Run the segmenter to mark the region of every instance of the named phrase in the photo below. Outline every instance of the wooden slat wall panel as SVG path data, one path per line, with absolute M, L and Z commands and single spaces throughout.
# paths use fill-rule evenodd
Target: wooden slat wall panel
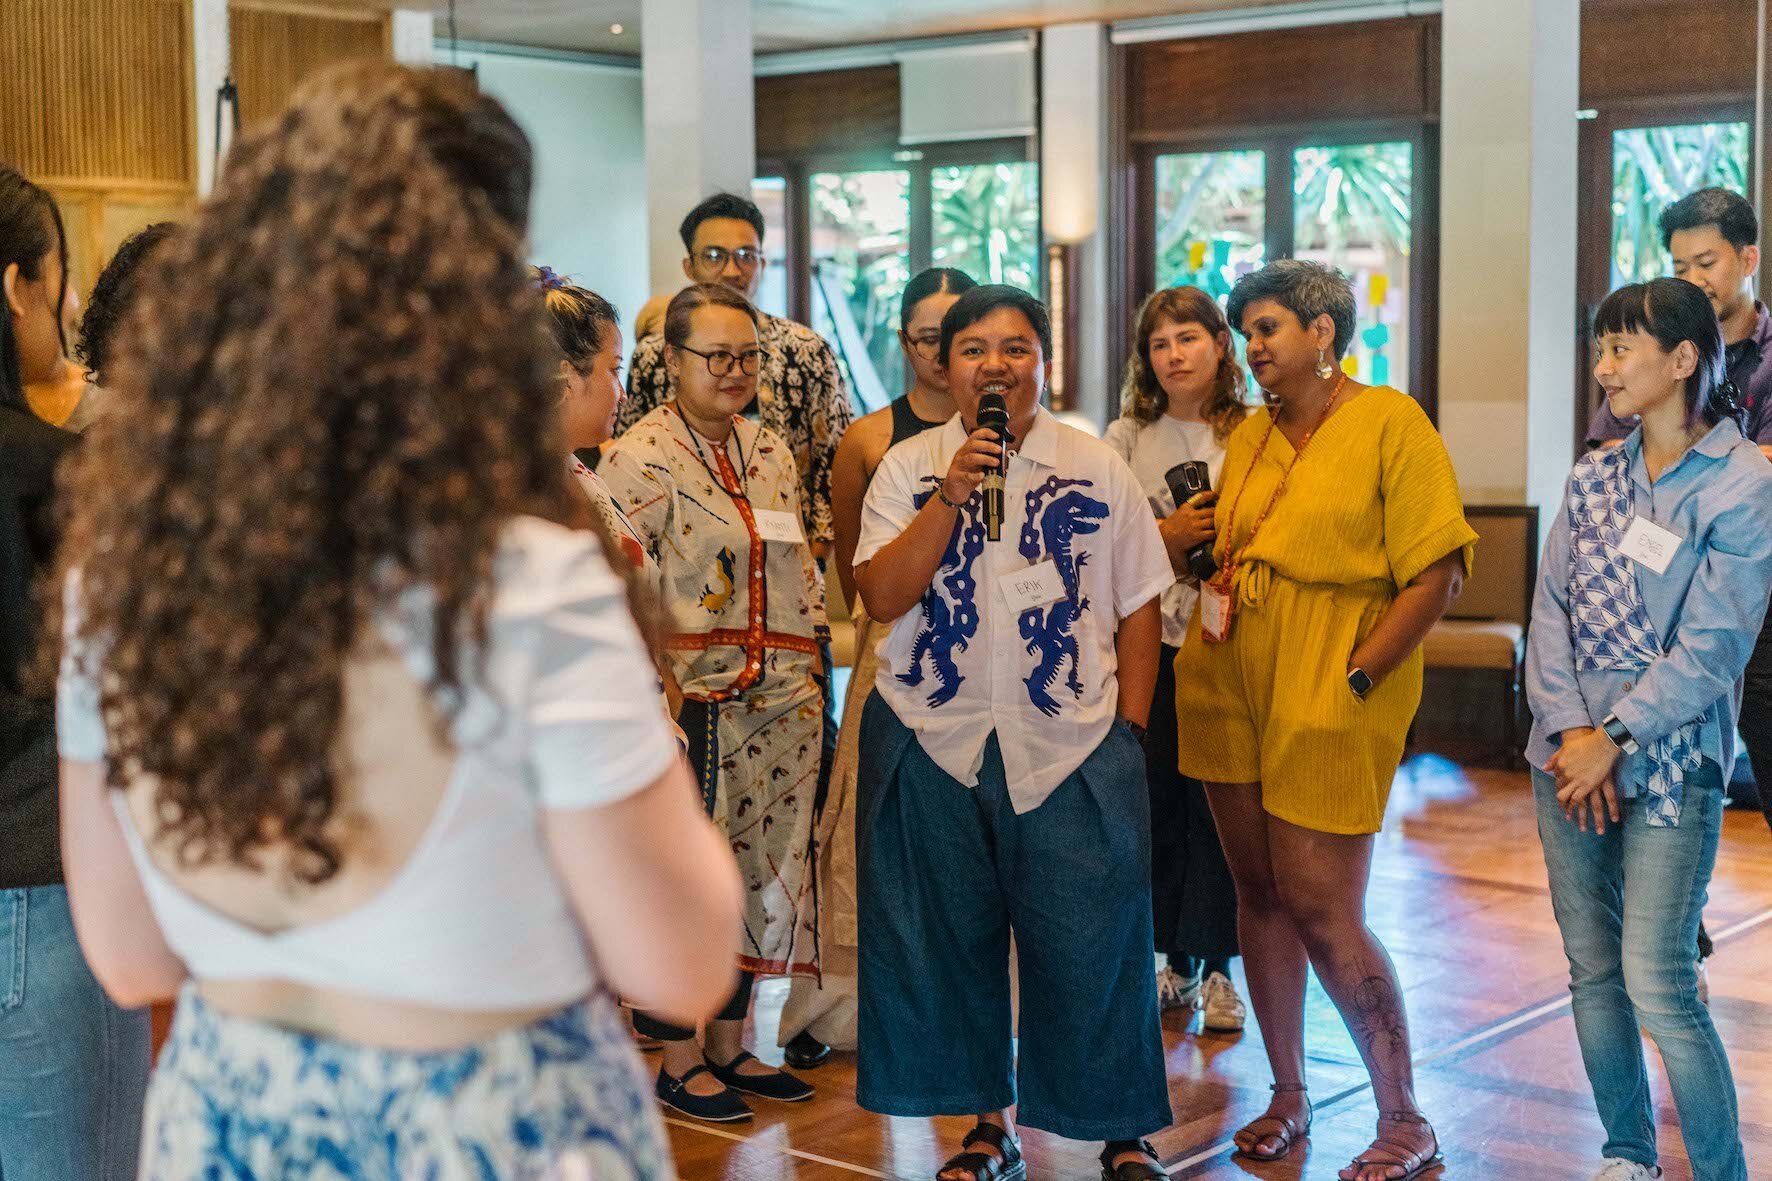
M 1425 17 L 1324 26 L 1283 32 L 1262 32 L 1131 45 L 1126 50 L 1128 132 L 1133 142 L 1171 139 L 1313 122 L 1439 117 L 1437 18 Z
M 280 112 L 297 86 L 316 70 L 353 58 L 390 56 L 386 17 L 380 15 L 367 19 L 326 15 L 312 11 L 286 10 L 237 5 L 230 8 L 230 55 L 232 75 L 238 89 L 243 128 Z
M 900 127 L 900 81 L 897 65 L 755 79 L 756 152 L 759 160 L 780 161 L 825 154 L 845 154 L 897 150 Z
M 1751 101 L 1756 67 L 1756 0 L 1588 0 L 1582 5 L 1580 100 L 1583 107 L 1599 109 L 1622 104 L 1677 100 Z
M 194 137 L 188 0 L 1 0 L 5 15 L 0 24 L 0 156 L 33 176 L 191 185 L 194 174 Z

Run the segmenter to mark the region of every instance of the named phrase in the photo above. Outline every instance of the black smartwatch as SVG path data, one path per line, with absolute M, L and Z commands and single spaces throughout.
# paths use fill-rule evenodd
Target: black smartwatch
M 1127 719 L 1121 718 L 1141 747 L 1146 744 L 1147 734 L 1147 727 Z
M 1623 753 L 1628 755 L 1637 753 L 1639 746 L 1626 725 L 1614 714 L 1610 714 L 1602 721 L 1601 728 L 1614 745 Z
M 1350 689 L 1357 698 L 1364 700 L 1373 687 L 1373 682 L 1371 678 L 1363 669 L 1355 668 L 1348 673 L 1347 682 Z

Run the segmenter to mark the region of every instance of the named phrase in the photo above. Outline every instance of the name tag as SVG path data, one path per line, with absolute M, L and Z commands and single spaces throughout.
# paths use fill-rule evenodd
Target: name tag
M 1020 612 L 1044 606 L 1066 597 L 1066 588 L 1054 562 L 1049 558 L 1033 566 L 1000 576 L 999 583 L 1006 603 L 1013 611 Z
M 1200 597 L 1202 632 L 1203 639 L 1210 643 L 1222 643 L 1227 640 L 1233 612 L 1233 603 L 1228 590 L 1217 582 L 1206 582 L 1200 587 Z
M 1633 519 L 1622 540 L 1620 550 L 1623 554 L 1658 575 L 1664 574 L 1682 541 L 1682 537 L 1639 515 Z
M 759 536 L 764 540 L 802 544 L 804 537 L 800 520 L 795 513 L 779 510 L 753 509 L 753 515 Z

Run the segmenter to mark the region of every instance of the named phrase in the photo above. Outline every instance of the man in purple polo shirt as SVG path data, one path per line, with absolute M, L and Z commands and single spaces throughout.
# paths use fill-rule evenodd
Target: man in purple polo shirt
M 1663 241 L 1672 256 L 1674 275 L 1700 286 L 1708 295 L 1721 325 L 1728 378 L 1735 384 L 1746 413 L 1745 434 L 1772 460 L 1772 314 L 1754 298 L 1753 279 L 1760 263 L 1757 217 L 1750 203 L 1740 195 L 1719 187 L 1698 190 L 1664 209 L 1658 221 Z M 1762 808 L 1772 826 L 1772 618 L 1769 614 L 1744 675 L 1743 695 L 1738 725 L 1754 771 Z M 1604 402 L 1589 423 L 1589 446 L 1616 446 L 1636 427 L 1636 420 L 1621 422 Z M 1711 953 L 1710 939 L 1700 926 L 1700 961 Z

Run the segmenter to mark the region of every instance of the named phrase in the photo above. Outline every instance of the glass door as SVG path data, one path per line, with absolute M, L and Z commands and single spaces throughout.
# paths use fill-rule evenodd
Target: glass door
M 1038 165 L 1032 161 L 944 166 L 931 169 L 931 265 L 958 268 L 980 283 L 1007 283 L 1038 293 L 1041 287 L 1040 264 L 1041 225 Z
M 1237 278 L 1262 266 L 1266 258 L 1266 151 L 1240 150 L 1162 154 L 1154 159 L 1156 287 L 1197 286 L 1223 302 Z
M 829 341 L 848 365 L 857 412 L 867 412 L 884 406 L 904 388 L 902 357 L 897 339 L 900 296 L 909 279 L 910 173 L 904 169 L 819 173 L 810 176 L 810 234 L 812 277 L 812 327 Z
M 1751 124 L 1745 120 L 1615 129 L 1611 137 L 1611 191 L 1610 288 L 1671 274 L 1671 259 L 1663 245 L 1658 225 L 1659 214 L 1666 206 L 1697 189 L 1720 186 L 1744 194 L 1750 194 Z
M 1413 144 L 1404 141 L 1301 147 L 1293 151 L 1293 257 L 1325 263 L 1342 271 L 1352 282 L 1356 305 L 1356 332 L 1342 366 L 1357 381 L 1382 386 L 1410 380 L 1411 270 L 1413 191 Z

